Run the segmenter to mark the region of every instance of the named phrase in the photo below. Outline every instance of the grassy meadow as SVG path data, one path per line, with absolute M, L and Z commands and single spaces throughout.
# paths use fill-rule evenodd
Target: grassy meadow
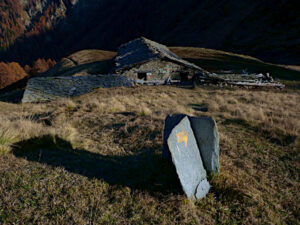
M 93 93 L 73 99 L 67 99 L 41 104 L 18 104 L 0 103 L 0 224 L 298 224 L 300 219 L 300 137 L 300 90 L 251 90 L 235 88 L 198 87 L 194 89 L 160 86 L 162 87 L 146 87 L 103 89 L 97 89 Z M 196 116 L 212 116 L 217 122 L 220 135 L 220 175 L 209 175 L 209 181 L 212 187 L 206 198 L 193 203 L 186 199 L 171 162 L 161 159 L 164 120 L 167 114 L 184 113 Z
M 300 80 L 300 66 L 291 66 L 274 64 L 266 62 L 250 56 L 210 49 L 190 47 L 172 47 L 169 49 L 179 56 L 209 71 L 213 72 L 217 72 L 221 70 L 230 70 L 239 73 L 244 70 L 247 69 L 248 72 L 255 73 L 270 73 L 274 78 L 283 80 L 296 81 Z M 299 81 L 297 84 L 299 85 Z

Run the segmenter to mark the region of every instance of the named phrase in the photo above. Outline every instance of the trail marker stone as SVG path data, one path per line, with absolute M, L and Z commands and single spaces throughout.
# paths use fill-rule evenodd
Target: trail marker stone
M 171 158 L 169 147 L 167 141 L 170 135 L 172 130 L 175 126 L 179 124 L 182 119 L 187 116 L 190 122 L 193 132 L 195 138 L 198 146 L 205 170 L 209 172 L 219 173 L 220 168 L 219 163 L 219 137 L 217 125 L 213 119 L 209 117 L 192 117 L 182 114 L 177 114 L 175 115 L 168 115 L 165 121 L 164 135 L 163 154 L 163 158 Z
M 175 126 L 168 137 L 167 144 L 170 150 L 172 160 L 176 168 L 176 171 L 184 191 L 189 199 L 194 200 L 204 198 L 208 192 L 210 188 L 210 186 L 206 178 L 207 175 L 203 165 L 199 150 L 191 126 L 190 122 L 188 117 L 186 116 Z

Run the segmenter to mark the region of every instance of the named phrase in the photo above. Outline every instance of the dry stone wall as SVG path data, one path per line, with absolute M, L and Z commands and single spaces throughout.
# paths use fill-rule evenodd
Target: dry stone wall
M 170 77 L 172 79 L 180 80 L 180 73 L 184 71 L 189 72 L 189 74 L 193 75 L 196 71 L 192 69 L 185 68 L 184 66 L 168 61 L 158 59 L 156 60 L 152 60 L 148 62 L 138 65 L 137 65 L 129 70 L 125 71 L 121 74 L 134 80 L 138 79 L 137 78 L 138 72 L 150 72 L 153 74 L 147 78 L 150 80 L 165 80 Z
M 23 103 L 34 102 L 43 102 L 52 100 L 64 97 L 69 97 L 78 96 L 92 92 L 95 88 L 104 88 L 119 87 L 123 86 L 128 87 L 132 87 L 135 83 L 130 79 L 120 75 L 91 75 L 87 76 L 67 77 L 39 77 L 33 78 L 29 80 L 24 93 L 22 101 Z

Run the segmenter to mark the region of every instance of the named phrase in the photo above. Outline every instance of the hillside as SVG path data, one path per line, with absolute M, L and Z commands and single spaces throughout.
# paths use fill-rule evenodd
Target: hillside
M 47 224 L 51 223 L 60 224 L 297 224 L 300 218 L 299 213 L 300 198 L 299 161 L 299 111 L 300 91 L 271 91 L 209 88 L 184 89 L 173 87 L 139 87 L 133 88 L 99 89 L 90 94 L 72 100 L 67 99 L 44 104 L 27 104 L 19 105 L 0 103 L 0 224 L 7 224 Z M 186 200 L 171 163 L 162 159 L 161 155 L 164 118 L 171 113 L 185 113 L 196 116 L 205 115 L 212 116 L 216 119 L 220 134 L 220 175 L 208 177 L 212 188 L 206 198 L 193 204 Z
M 200 48 L 184 47 L 171 47 L 170 50 L 179 56 L 207 70 L 212 72 L 216 72 L 224 70 L 236 72 L 240 73 L 244 70 L 247 70 L 248 72 L 261 73 L 270 73 L 273 77 L 278 78 L 284 80 L 300 80 L 300 71 L 299 67 L 295 66 L 286 66 L 275 64 L 268 63 L 258 59 L 250 56 L 221 51 L 217 50 Z
M 189 47 L 170 47 L 170 50 L 180 57 L 192 62 L 209 71 L 216 72 L 223 70 L 231 70 L 239 73 L 244 70 L 248 70 L 249 72 L 262 73 L 269 73 L 276 78 L 287 80 L 300 80 L 300 71 L 298 68 L 273 64 L 264 62 L 256 58 L 244 55 L 210 49 Z M 67 57 L 62 59 L 55 67 L 46 72 L 43 76 L 71 76 L 90 74 L 104 74 L 113 71 L 114 63 L 114 57 L 118 54 L 115 52 L 97 50 L 84 50 L 74 53 Z
M 206 0 L 199 0 L 175 1 L 171 0 L 161 1 L 133 0 L 129 1 L 121 0 L 116 1 L 104 0 L 64 0 L 60 1 L 40 0 L 32 0 L 18 1 L 7 0 L 1 2 L 0 21 L 0 46 L 3 50 L 0 55 L 0 60 L 17 61 L 23 65 L 31 63 L 38 58 L 49 58 L 57 60 L 76 51 L 84 49 L 103 49 L 115 51 L 119 45 L 139 36 L 144 36 L 169 46 L 188 46 L 218 49 L 257 57 L 265 61 L 274 63 L 300 65 L 300 42 L 299 37 L 300 17 L 298 16 L 300 8 L 297 0 L 265 0 L 259 1 L 247 0 L 243 1 L 233 0 L 216 1 Z
M 106 74 L 111 72 L 113 68 L 113 63 L 114 63 L 113 59 L 117 54 L 114 52 L 99 50 L 84 50 L 76 52 L 67 57 L 62 59 L 58 64 L 48 71 L 41 76 L 74 76 L 78 75 L 97 74 Z

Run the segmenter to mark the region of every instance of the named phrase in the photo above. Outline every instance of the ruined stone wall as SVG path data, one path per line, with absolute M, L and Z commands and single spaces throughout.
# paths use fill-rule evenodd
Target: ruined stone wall
M 56 99 L 64 97 L 69 97 L 78 96 L 92 92 L 95 88 L 99 88 L 122 87 L 120 86 L 130 87 L 134 85 L 134 82 L 126 77 L 119 75 L 92 75 L 88 76 L 68 77 L 39 77 L 33 78 L 29 80 L 24 93 L 22 101 L 23 103 L 32 102 L 42 102 Z
M 171 79 L 175 79 L 180 80 L 180 74 L 182 71 L 186 71 L 193 75 L 196 71 L 192 69 L 185 68 L 184 66 L 168 61 L 161 60 L 157 59 L 159 60 L 153 60 L 149 62 L 142 64 L 138 65 L 127 71 L 125 71 L 121 74 L 134 80 L 138 79 L 138 72 L 150 72 L 153 74 L 147 78 L 150 80 L 164 80 L 168 78 L 169 77 L 171 77 Z

